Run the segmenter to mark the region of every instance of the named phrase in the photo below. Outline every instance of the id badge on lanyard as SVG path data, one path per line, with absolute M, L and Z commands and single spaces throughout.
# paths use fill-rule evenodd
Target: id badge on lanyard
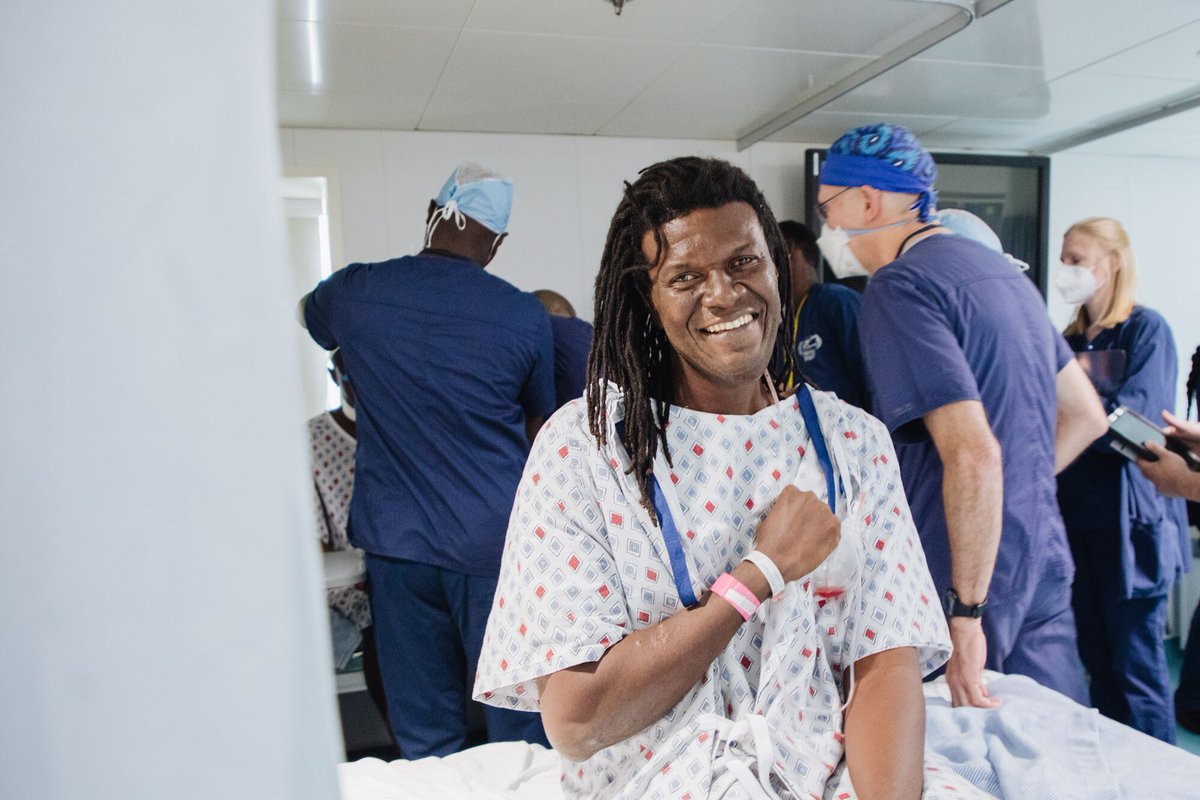
M 683 540 L 676 523 L 673 511 L 657 475 L 652 475 L 652 500 L 679 597 L 684 607 L 696 606 L 697 602 L 689 572 Z M 832 513 L 836 514 L 836 486 L 833 465 L 825 439 L 820 427 L 815 405 L 807 385 L 801 385 L 796 394 L 803 419 L 826 481 L 828 503 Z

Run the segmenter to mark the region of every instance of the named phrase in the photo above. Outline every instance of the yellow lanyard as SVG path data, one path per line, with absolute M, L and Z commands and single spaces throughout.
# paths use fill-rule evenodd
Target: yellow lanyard
M 793 331 L 798 334 L 798 324 L 800 315 L 811 293 L 811 289 L 805 295 L 797 307 L 794 315 L 793 326 Z M 787 388 L 793 388 L 795 385 L 795 368 L 788 373 L 786 380 Z M 796 343 L 794 339 L 791 345 L 793 352 L 793 364 L 795 357 L 795 347 Z

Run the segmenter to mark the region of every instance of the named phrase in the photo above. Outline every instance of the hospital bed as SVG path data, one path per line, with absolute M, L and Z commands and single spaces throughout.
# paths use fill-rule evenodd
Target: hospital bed
M 989 691 L 1006 702 L 998 709 L 952 708 L 944 678 L 925 685 L 927 716 L 927 750 L 980 788 L 1004 800 L 1178 800 L 1200 798 L 1200 758 L 1114 722 L 1025 677 L 990 674 Z M 479 746 L 448 757 L 386 763 L 375 758 L 339 765 L 341 800 L 561 800 L 559 756 L 537 745 L 511 742 Z

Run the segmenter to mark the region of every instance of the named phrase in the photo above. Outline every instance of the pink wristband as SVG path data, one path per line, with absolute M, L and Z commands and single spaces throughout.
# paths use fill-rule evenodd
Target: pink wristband
M 711 587 L 711 592 L 728 602 L 742 617 L 748 622 L 760 605 L 758 598 L 745 586 L 729 573 L 723 573 Z

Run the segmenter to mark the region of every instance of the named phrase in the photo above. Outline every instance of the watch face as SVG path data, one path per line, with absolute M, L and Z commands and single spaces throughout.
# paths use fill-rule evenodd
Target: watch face
M 964 605 L 953 588 L 948 588 L 942 598 L 943 609 L 947 617 L 957 616 L 975 618 L 981 618 L 987 603 L 987 599 L 976 605 Z
M 942 605 L 944 612 L 948 617 L 953 615 L 954 607 L 958 598 L 953 589 L 947 589 L 942 596 Z

